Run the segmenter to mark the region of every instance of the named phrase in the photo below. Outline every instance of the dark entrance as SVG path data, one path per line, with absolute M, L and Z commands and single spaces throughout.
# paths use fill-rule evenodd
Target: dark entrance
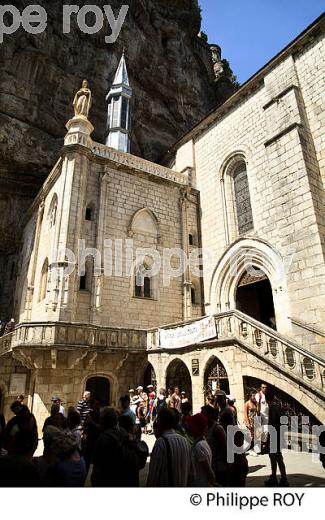
M 145 392 L 147 392 L 147 389 L 148 385 L 152 384 L 154 387 L 155 391 L 157 390 L 156 387 L 157 386 L 156 377 L 155 371 L 152 365 L 149 363 L 146 368 L 144 375 L 143 382 L 143 387 Z
M 106 406 L 110 405 L 110 382 L 108 378 L 104 377 L 92 377 L 87 380 L 86 386 L 86 390 L 91 392 L 91 401 L 98 400 L 101 406 Z
M 276 330 L 275 312 L 271 285 L 266 275 L 259 270 L 260 276 L 254 276 L 250 273 L 246 271 L 238 283 L 236 294 L 236 308 L 260 322 Z M 259 269 L 255 267 L 252 269 L 256 270 Z
M 206 368 L 204 376 L 204 393 L 206 397 L 209 395 L 214 394 L 216 390 L 221 390 L 225 391 L 228 396 L 229 394 L 229 385 L 228 376 L 226 370 L 224 366 L 218 358 L 213 357 L 209 362 Z
M 167 388 L 175 388 L 175 386 L 179 387 L 180 391 L 185 391 L 188 398 L 192 403 L 192 385 L 190 373 L 186 365 L 181 360 L 177 359 L 172 361 L 168 367 L 166 377 L 166 384 Z

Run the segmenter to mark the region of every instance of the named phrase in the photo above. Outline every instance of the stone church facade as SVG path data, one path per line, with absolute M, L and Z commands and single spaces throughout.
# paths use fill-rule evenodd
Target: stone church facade
M 325 167 L 324 20 L 322 16 L 171 149 L 163 167 L 128 153 L 131 88 L 123 55 L 109 98 L 108 146 L 92 141 L 91 111 L 89 117 L 77 115 L 67 123 L 67 133 L 60 157 L 27 214 L 15 294 L 15 332 L 0 338 L 0 384 L 3 406 L 6 412 L 17 388 L 28 397 L 28 403 L 40 421 L 47 416 L 52 395 L 59 395 L 67 405 L 75 404 L 86 387 L 106 395 L 104 402 L 118 405 L 118 399 L 129 387 L 154 381 L 159 388 L 179 384 L 191 397 L 195 411 L 203 404 L 205 394 L 220 386 L 235 396 L 241 413 L 247 388 L 264 379 L 303 406 L 319 421 L 325 422 L 325 255 Z M 189 267 L 174 277 L 180 266 L 179 249 L 188 257 L 197 254 L 203 264 L 203 277 Z M 167 259 L 173 275 L 166 285 L 163 268 L 153 275 L 152 251 Z M 85 262 L 79 255 L 86 248 Z

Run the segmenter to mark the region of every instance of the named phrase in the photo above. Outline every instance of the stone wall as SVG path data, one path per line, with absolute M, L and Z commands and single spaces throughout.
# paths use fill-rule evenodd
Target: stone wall
M 195 304 L 191 305 L 190 285 L 184 285 L 186 274 L 172 276 L 170 282 L 165 278 L 164 260 L 176 271 L 180 262 L 176 255 L 167 258 L 168 250 L 183 249 L 188 252 L 200 246 L 199 201 L 197 191 L 175 182 L 173 171 L 163 168 L 161 178 L 159 167 L 156 174 L 146 174 L 147 163 L 143 161 L 143 171 L 139 170 L 106 160 L 99 160 L 80 146 L 78 153 L 73 147 L 66 146 L 62 159 L 54 169 L 43 189 L 42 195 L 36 201 L 25 229 L 17 295 L 16 316 L 17 321 L 61 321 L 143 328 L 166 324 L 201 315 L 203 299 L 200 279 L 186 279 L 196 290 Z M 134 294 L 136 259 L 141 250 L 149 248 L 160 255 L 161 267 L 152 280 L 152 298 L 137 298 Z M 80 291 L 81 266 L 78 257 L 81 239 L 86 249 L 96 249 L 99 256 L 99 264 L 104 271 L 93 276 L 97 262 L 91 254 L 86 259 L 87 287 Z M 69 276 L 64 275 L 63 268 L 58 272 L 55 268 L 65 260 L 59 248 L 67 248 L 75 254 L 75 268 Z M 42 271 L 47 261 L 49 266 L 46 290 L 42 295 Z M 117 254 L 120 247 L 122 256 L 122 273 L 118 272 Z M 146 216 L 141 228 L 137 229 L 135 219 L 139 219 L 141 214 Z M 91 210 L 91 220 L 85 220 L 87 207 Z M 53 204 L 56 200 L 55 221 L 53 225 Z M 127 257 L 134 264 L 127 268 Z M 194 244 L 189 246 L 189 234 Z M 33 290 L 26 292 L 26 285 Z
M 175 360 L 179 360 L 185 364 L 191 376 L 192 390 L 193 412 L 198 413 L 204 404 L 204 383 L 205 373 L 211 361 L 216 358 L 221 361 L 226 370 L 229 382 L 230 394 L 235 397 L 239 420 L 243 421 L 243 407 L 247 397 L 244 393 L 243 377 L 250 376 L 274 386 L 283 391 L 300 403 L 323 423 L 325 419 L 325 410 L 324 401 L 302 388 L 296 383 L 273 368 L 267 365 L 260 359 L 236 345 L 222 346 L 211 345 L 210 348 L 203 347 L 198 350 L 185 350 L 171 353 L 164 351 L 160 353 L 149 353 L 148 357 L 155 370 L 157 378 L 157 388 L 166 387 L 166 377 L 169 365 Z M 199 360 L 199 375 L 192 375 L 192 359 Z
M 292 329 L 289 317 L 296 317 L 309 324 L 321 327 L 324 321 L 325 295 L 324 232 L 325 219 L 324 168 L 324 151 L 325 127 L 323 123 L 325 100 L 324 90 L 321 86 L 324 74 L 324 38 L 315 28 L 315 38 L 298 46 L 294 51 L 286 53 L 263 71 L 232 98 L 232 102 L 225 106 L 194 132 L 195 164 L 192 153 L 188 153 L 188 167 L 195 167 L 196 185 L 201 194 L 202 214 L 203 247 L 209 250 L 212 261 L 208 270 L 206 265 L 204 282 L 206 298 L 211 313 L 226 309 L 235 304 L 236 277 L 228 277 L 225 289 L 226 267 L 219 267 L 226 252 L 240 247 L 259 250 L 263 249 L 263 253 L 255 253 L 262 258 L 259 265 L 271 279 L 279 332 L 291 334 L 306 347 L 311 348 L 323 356 L 322 336 L 311 343 L 304 343 L 303 335 Z M 234 198 L 227 198 L 227 187 L 232 181 L 228 173 L 230 164 L 234 164 L 238 158 L 246 161 L 254 225 L 253 231 L 239 236 L 231 218 L 235 213 Z M 176 153 L 176 169 L 179 162 L 184 168 L 184 151 L 189 150 L 189 143 L 185 143 Z M 275 255 L 279 258 L 273 267 L 268 270 L 269 259 Z M 284 270 L 284 277 L 274 276 L 278 268 Z

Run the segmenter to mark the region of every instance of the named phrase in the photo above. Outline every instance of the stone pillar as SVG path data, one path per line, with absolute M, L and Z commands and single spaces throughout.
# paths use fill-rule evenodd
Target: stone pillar
M 68 132 L 65 138 L 63 151 L 64 157 L 62 171 L 64 178 L 62 184 L 63 188 L 61 210 L 58 225 L 57 248 L 57 256 L 55 264 L 56 272 L 56 281 L 54 289 L 55 311 L 57 306 L 60 320 L 73 321 L 75 317 L 77 301 L 77 294 L 79 281 L 78 266 L 79 240 L 81 236 L 81 231 L 84 215 L 87 192 L 87 181 L 90 168 L 89 154 L 92 146 L 91 134 L 94 128 L 85 116 L 76 116 L 66 124 Z M 66 249 L 71 250 L 75 258 L 75 263 L 67 276 L 66 269 L 71 266 L 65 257 Z
M 103 297 L 105 275 L 104 270 L 104 263 L 105 233 L 105 228 L 107 204 L 109 185 L 109 176 L 107 172 L 101 177 L 100 194 L 100 198 L 97 224 L 96 245 L 97 250 L 100 252 L 102 260 L 102 272 L 100 276 L 96 276 L 94 280 L 95 286 L 92 295 L 91 311 L 92 313 L 92 323 L 99 325 L 101 324 L 102 301 Z
M 182 247 L 187 259 L 189 258 L 188 223 L 188 208 L 187 189 L 182 189 L 181 193 L 180 204 L 181 218 L 182 240 Z M 188 265 L 183 276 L 183 321 L 187 320 L 191 318 L 192 307 L 191 302 L 191 285 L 190 269 Z
M 26 299 L 25 311 L 25 315 L 24 320 L 29 321 L 31 320 L 31 316 L 32 308 L 34 293 L 35 277 L 39 247 L 41 229 L 44 213 L 44 200 L 42 200 L 39 207 L 37 217 L 36 227 L 35 232 L 34 245 L 31 257 L 29 266 L 30 272 L 28 275 L 28 283 Z

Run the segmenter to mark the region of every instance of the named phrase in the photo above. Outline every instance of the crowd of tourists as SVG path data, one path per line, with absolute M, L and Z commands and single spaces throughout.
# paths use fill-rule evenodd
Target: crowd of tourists
M 228 427 L 238 425 L 236 400 L 220 389 L 208 397 L 200 413 L 192 414 L 192 407 L 187 395 L 177 387 L 156 393 L 153 384 L 144 389 L 141 385 L 121 397 L 118 410 L 108 406 L 102 407 L 87 390 L 76 406 L 65 410 L 60 398 L 56 396 L 52 397 L 51 411 L 42 428 L 43 436 L 43 455 L 35 456 L 38 443 L 38 427 L 34 416 L 24 403 L 24 396 L 19 396 L 11 406 L 13 416 L 6 425 L 4 418 L 0 413 L 0 487 L 81 487 L 86 485 L 96 487 L 138 487 L 140 483 L 140 472 L 149 461 L 149 447 L 143 439 L 143 434 L 155 435 L 156 440 L 151 454 L 146 483 L 148 487 L 207 487 L 218 486 L 245 487 L 248 470 L 247 454 L 238 448 L 229 462 Z M 269 435 L 266 430 L 271 424 L 279 436 L 281 410 L 275 401 L 274 390 L 263 383 L 260 390 L 250 396 L 244 407 L 244 423 L 247 431 L 251 433 L 251 455 L 268 452 Z M 288 486 L 286 471 L 280 447 L 274 453 L 270 453 L 271 477 L 265 482 L 266 486 Z M 242 428 L 236 428 L 233 440 L 234 446 L 240 448 L 244 442 L 244 434 Z M 261 417 L 261 442 L 256 442 L 254 424 L 254 417 Z M 277 467 L 280 472 L 280 480 L 277 479 Z

